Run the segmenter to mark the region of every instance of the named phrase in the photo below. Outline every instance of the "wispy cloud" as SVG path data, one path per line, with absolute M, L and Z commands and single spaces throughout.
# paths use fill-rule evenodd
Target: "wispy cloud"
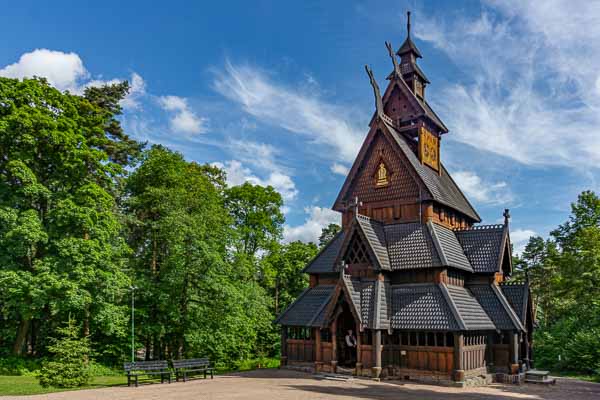
M 460 188 L 464 191 L 467 196 L 479 203 L 485 204 L 496 205 L 502 204 L 507 205 L 513 201 L 513 196 L 506 182 L 502 181 L 496 182 L 485 182 L 475 173 L 471 171 L 456 171 L 452 176 Z
M 349 173 L 349 169 L 347 166 L 337 163 L 335 163 L 331 165 L 331 168 L 330 168 L 333 173 L 345 176 Z
M 341 220 L 340 213 L 327 208 L 315 206 L 305 208 L 304 212 L 307 214 L 307 218 L 303 224 L 296 226 L 284 225 L 284 242 L 290 242 L 299 240 L 305 242 L 317 242 L 323 228 L 332 223 L 340 224 Z
M 489 0 L 484 2 L 483 10 L 479 17 L 473 19 L 457 16 L 419 21 L 416 34 L 420 39 L 428 41 L 446 53 L 468 78 L 468 83 L 446 86 L 439 97 L 433 100 L 453 132 L 449 138 L 507 157 L 528 165 L 594 166 L 600 162 L 600 92 L 596 83 L 600 78 L 600 3 L 581 0 L 551 0 L 543 2 L 528 2 L 516 0 Z M 563 10 L 569 10 L 567 17 Z
M 158 98 L 159 105 L 166 111 L 171 113 L 170 122 L 170 127 L 172 131 L 176 133 L 193 134 L 198 134 L 205 133 L 208 129 L 207 125 L 208 121 L 206 118 L 198 116 L 190 107 L 188 103 L 188 99 L 182 97 L 170 95 L 171 96 L 162 96 Z
M 276 171 L 271 172 L 263 179 L 254 174 L 250 168 L 246 167 L 243 163 L 238 160 L 230 160 L 223 163 L 219 162 L 212 163 L 226 172 L 228 186 L 236 186 L 248 182 L 254 185 L 271 186 L 280 193 L 285 201 L 290 201 L 296 198 L 298 191 L 293 180 L 289 175 Z
M 306 84 L 302 87 L 292 87 L 285 83 L 274 80 L 270 75 L 256 67 L 249 65 L 234 65 L 226 59 L 224 71 L 215 72 L 214 89 L 228 99 L 239 104 L 244 111 L 262 122 L 277 126 L 293 133 L 303 135 L 315 143 L 324 144 L 330 147 L 334 152 L 331 156 L 338 160 L 346 161 L 351 160 L 355 157 L 364 135 L 364 129 L 358 129 L 355 124 L 355 120 L 345 107 L 328 102 L 322 98 L 314 82 Z

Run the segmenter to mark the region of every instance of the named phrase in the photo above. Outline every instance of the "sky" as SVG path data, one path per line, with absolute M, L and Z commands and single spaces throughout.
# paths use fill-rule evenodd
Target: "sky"
M 424 57 L 418 62 L 431 82 L 425 97 L 450 130 L 442 139 L 441 159 L 487 224 L 501 223 L 504 207 L 511 210 L 511 239 L 518 252 L 532 235 L 545 236 L 569 217 L 570 205 L 582 190 L 599 190 L 600 140 L 600 2 L 583 0 L 379 1 L 241 1 L 207 2 L 171 0 L 167 2 L 127 1 L 71 1 L 35 2 L 23 0 L 5 5 L 0 16 L 0 77 L 44 76 L 59 89 L 79 93 L 87 86 L 128 79 L 132 90 L 123 103 L 122 123 L 130 135 L 149 144 L 159 143 L 184 154 L 187 160 L 218 165 L 227 171 L 229 184 L 253 183 L 272 186 L 283 195 L 285 217 L 284 240 L 316 241 L 322 227 L 341 218 L 330 209 L 366 134 L 375 105 L 364 65 L 371 65 L 382 89 L 392 68 L 384 43 L 387 39 L 397 48 L 406 38 L 406 11 L 411 9 L 414 39 Z

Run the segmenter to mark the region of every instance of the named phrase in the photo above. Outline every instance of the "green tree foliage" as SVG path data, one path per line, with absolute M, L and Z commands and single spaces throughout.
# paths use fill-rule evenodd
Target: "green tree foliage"
M 539 367 L 600 374 L 600 199 L 594 192 L 586 191 L 579 195 L 578 200 L 572 206 L 572 211 L 568 220 L 551 233 L 551 238 L 545 241 L 538 237 L 531 238 L 525 250 L 518 261 L 521 277 L 528 276 L 530 280 L 540 326 L 535 335 L 534 348 L 534 359 Z
M 130 242 L 134 257 L 130 260 L 135 272 L 139 310 L 138 315 L 139 338 L 145 346 L 147 355 L 157 358 L 166 358 L 196 355 L 207 355 L 216 360 L 234 360 L 250 356 L 256 348 L 257 333 L 270 324 L 269 299 L 254 280 L 240 280 L 236 265 L 228 262 L 227 250 L 231 242 L 231 214 L 225 207 L 222 174 L 214 168 L 186 162 L 182 155 L 154 145 L 145 155 L 140 166 L 132 174 L 127 183 L 126 210 L 129 216 Z
M 41 386 L 46 387 L 51 386 L 55 387 L 68 388 L 82 386 L 88 383 L 90 379 L 89 358 L 91 351 L 89 341 L 87 337 L 80 338 L 78 328 L 73 320 L 69 319 L 66 325 L 57 329 L 59 336 L 58 338 L 52 338 L 48 349 L 51 355 L 51 360 L 44 362 L 38 377 Z
M 118 190 L 118 182 L 125 174 L 125 168 L 137 155 L 140 147 L 120 131 L 115 117 L 119 111 L 118 102 L 128 92 L 125 84 L 88 90 L 83 97 L 59 92 L 40 79 L 19 80 L 0 78 L 0 311 L 4 320 L 10 322 L 1 326 L 0 345 L 4 351 L 11 346 L 14 354 L 22 354 L 27 339 L 44 351 L 44 341 L 70 313 L 83 322 L 84 330 L 95 341 L 107 343 L 117 341 L 125 335 L 127 310 L 120 305 L 120 299 L 129 280 L 123 272 L 128 250 L 120 231 L 121 227 L 116 212 L 115 194 Z
M 319 248 L 322 248 L 326 246 L 335 236 L 341 229 L 339 225 L 334 223 L 330 223 L 328 226 L 322 229 L 322 232 L 319 238 Z

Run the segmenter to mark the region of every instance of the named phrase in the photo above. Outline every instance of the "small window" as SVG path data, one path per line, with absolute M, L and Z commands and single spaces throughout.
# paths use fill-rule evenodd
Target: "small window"
M 450 332 L 446 334 L 446 346 L 449 347 L 453 347 L 454 345 L 454 337 L 453 333 L 450 333 Z
M 401 344 L 407 346 L 409 345 L 409 334 L 404 332 L 402 333 L 401 334 Z
M 323 342 L 331 342 L 331 333 L 330 329 L 322 329 L 320 330 L 321 340 Z
M 426 334 L 422 332 L 420 332 L 419 335 L 419 346 L 426 346 Z

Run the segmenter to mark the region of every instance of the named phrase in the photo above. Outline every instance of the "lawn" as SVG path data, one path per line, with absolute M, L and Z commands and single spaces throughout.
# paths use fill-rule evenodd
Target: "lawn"
M 48 388 L 44 388 L 39 385 L 37 378 L 30 376 L 0 376 L 0 396 L 13 395 L 25 395 L 40 394 L 68 390 L 74 390 L 72 389 L 63 389 L 50 387 Z M 101 376 L 93 377 L 90 384 L 78 389 L 87 389 L 96 388 L 126 384 L 126 376 L 112 376 Z

